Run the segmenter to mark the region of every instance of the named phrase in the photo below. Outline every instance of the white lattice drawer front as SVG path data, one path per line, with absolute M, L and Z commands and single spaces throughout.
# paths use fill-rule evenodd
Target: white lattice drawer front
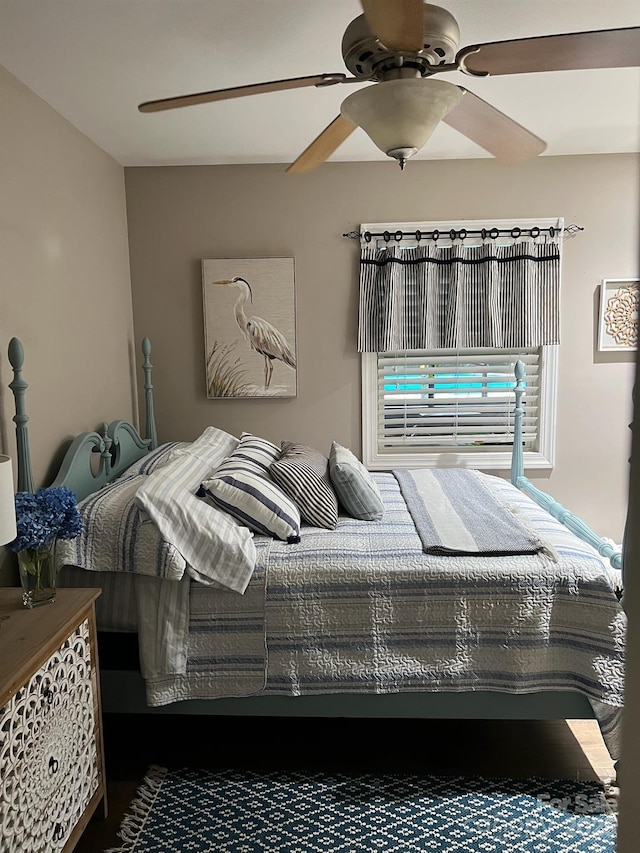
M 70 835 L 99 785 L 99 776 L 88 622 L 84 621 L 51 657 L 14 696 L 0 712 L 0 779 L 1 783 L 0 820 L 2 831 L 2 853 L 36 853 L 62 850 Z

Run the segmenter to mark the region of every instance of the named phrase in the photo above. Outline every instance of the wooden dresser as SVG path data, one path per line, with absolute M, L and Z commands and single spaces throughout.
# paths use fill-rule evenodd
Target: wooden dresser
M 71 853 L 89 819 L 99 806 L 104 817 L 107 811 L 94 601 L 101 594 L 99 589 L 58 589 L 55 602 L 28 609 L 22 606 L 22 589 L 2 588 L 0 592 L 0 851 L 6 853 Z

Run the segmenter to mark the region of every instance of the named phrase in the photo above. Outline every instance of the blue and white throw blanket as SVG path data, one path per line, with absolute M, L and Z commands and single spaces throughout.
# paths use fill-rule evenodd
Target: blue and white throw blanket
M 537 553 L 544 550 L 551 556 L 549 549 L 538 534 L 529 528 L 502 502 L 487 487 L 477 471 L 461 468 L 438 469 L 397 469 L 393 471 L 426 553 L 441 554 L 500 556 Z

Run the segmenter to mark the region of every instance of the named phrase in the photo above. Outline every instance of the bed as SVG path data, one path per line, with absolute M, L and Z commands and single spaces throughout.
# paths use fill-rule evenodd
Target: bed
M 61 585 L 102 587 L 97 612 L 104 712 L 189 714 L 518 719 L 596 718 L 612 758 L 618 758 L 623 697 L 625 616 L 621 601 L 622 552 L 529 482 L 524 475 L 521 438 L 524 367 L 516 365 L 513 456 L 510 480 L 471 471 L 441 475 L 397 471 L 369 474 L 384 508 L 380 519 L 353 518 L 340 502 L 335 530 L 309 523 L 277 536 L 255 532 L 214 505 L 215 525 L 193 521 L 203 505 L 214 510 L 200 484 L 232 458 L 244 440 L 209 427 L 195 442 L 158 442 L 154 421 L 151 346 L 147 338 L 142 343 L 146 417 L 145 437 L 128 421 L 116 420 L 74 438 L 52 485 L 67 485 L 76 494 L 86 526 L 81 538 L 58 544 Z M 486 501 L 487 518 L 504 517 L 527 540 L 515 547 L 512 540 L 480 546 L 427 547 L 426 522 L 448 526 L 450 514 L 435 520 L 434 488 L 455 502 L 460 491 Z M 34 491 L 30 468 L 22 347 L 15 338 L 8 349 L 14 375 L 19 490 Z M 174 507 L 179 480 L 181 534 L 161 532 Z

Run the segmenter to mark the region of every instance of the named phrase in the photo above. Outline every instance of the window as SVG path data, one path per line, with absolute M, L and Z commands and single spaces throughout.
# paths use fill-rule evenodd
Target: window
M 525 366 L 525 391 L 523 395 L 523 432 L 526 467 L 551 467 L 554 456 L 555 392 L 557 369 L 557 347 L 541 347 L 511 352 L 503 350 L 442 350 L 395 353 L 362 353 L 363 399 L 363 458 L 368 467 L 382 469 L 393 467 L 430 467 L 439 464 L 460 464 L 464 454 L 466 466 L 490 469 L 510 467 L 513 430 L 515 364 L 519 359 Z
M 489 470 L 510 468 L 513 442 L 515 396 L 515 363 L 523 361 L 525 372 L 523 402 L 523 444 L 525 467 L 549 469 L 554 464 L 557 366 L 557 345 L 527 348 L 501 349 L 492 348 L 416 350 L 396 352 L 362 352 L 363 461 L 370 469 L 385 470 L 395 467 L 434 467 L 438 465 L 461 465 Z M 419 223 L 362 225 L 361 232 L 397 234 L 438 229 L 447 235 L 451 228 L 483 228 L 485 223 Z M 562 220 L 538 220 L 539 227 L 562 227 Z M 509 226 L 532 227 L 534 222 L 509 220 Z M 415 246 L 415 241 L 398 241 L 401 246 Z

